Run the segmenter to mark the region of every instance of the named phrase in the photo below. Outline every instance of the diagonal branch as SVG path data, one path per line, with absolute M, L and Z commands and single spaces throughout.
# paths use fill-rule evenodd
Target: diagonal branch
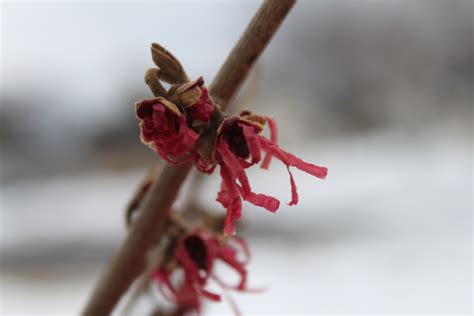
M 99 316 L 111 314 L 115 306 L 137 276 L 143 271 L 147 252 L 151 245 L 162 235 L 165 225 L 168 211 L 171 207 L 181 186 L 193 165 L 189 164 L 178 166 L 166 166 L 151 187 L 143 202 L 138 216 L 131 228 L 128 235 L 107 269 L 98 282 L 84 310 L 83 315 Z M 209 89 L 210 93 L 214 99 L 224 110 L 235 95 L 246 78 L 252 66 L 263 51 L 294 4 L 296 0 L 265 0 L 242 36 L 225 61 Z

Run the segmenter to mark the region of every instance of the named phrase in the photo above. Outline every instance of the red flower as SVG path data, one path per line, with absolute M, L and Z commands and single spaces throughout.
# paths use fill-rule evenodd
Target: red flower
M 289 205 L 296 205 L 298 201 L 297 187 L 289 167 L 293 166 L 314 176 L 323 179 L 327 176 L 327 168 L 307 163 L 295 156 L 281 149 L 277 144 L 277 127 L 273 119 L 253 115 L 249 112 L 244 112 L 238 117 L 225 118 L 218 131 L 217 152 L 222 180 L 221 190 L 218 194 L 217 199 L 227 210 L 224 233 L 230 235 L 235 233 L 234 222 L 240 218 L 242 209 L 242 199 L 273 212 L 279 208 L 279 200 L 273 197 L 252 192 L 245 169 L 261 161 L 261 151 L 267 152 L 263 161 L 261 168 L 268 168 L 272 156 L 283 162 L 287 167 L 290 177 L 292 197 Z M 269 122 L 271 136 L 270 140 L 260 134 L 266 122 Z
M 241 291 L 246 291 L 247 271 L 245 267 L 250 257 L 246 243 L 242 240 L 237 238 L 232 239 L 223 244 L 217 239 L 217 237 L 206 231 L 198 231 L 182 238 L 177 247 L 175 253 L 175 257 L 177 265 L 173 269 L 161 268 L 154 273 L 154 278 L 160 286 L 162 292 L 166 298 L 180 306 L 188 307 L 199 312 L 201 308 L 201 298 L 206 298 L 215 301 L 221 301 L 221 296 L 205 289 L 210 279 L 213 280 L 225 290 L 230 289 Z M 221 260 L 237 272 L 240 276 L 239 284 L 235 286 L 230 286 L 223 282 L 219 277 L 214 274 L 214 265 L 217 260 Z M 179 270 L 185 273 L 182 279 L 178 284 L 171 282 L 172 275 Z M 237 257 L 240 252 L 244 253 L 245 260 L 239 260 Z
M 164 159 L 170 163 L 177 164 L 185 162 L 193 159 L 193 154 L 196 141 L 199 137 L 198 133 L 188 127 L 185 116 L 179 110 L 175 104 L 161 97 L 146 99 L 136 103 L 136 114 L 140 122 L 141 137 L 142 141 L 158 153 Z

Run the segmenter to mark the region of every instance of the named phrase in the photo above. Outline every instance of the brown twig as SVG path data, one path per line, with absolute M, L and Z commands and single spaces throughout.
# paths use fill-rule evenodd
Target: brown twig
M 159 177 L 152 185 L 149 192 L 144 199 L 139 213 L 130 230 L 127 237 L 97 284 L 82 314 L 86 315 L 97 316 L 109 315 L 134 280 L 144 269 L 146 254 L 151 245 L 160 237 L 164 229 L 168 211 L 171 207 L 177 195 L 180 188 L 191 168 L 191 163 L 179 166 L 166 166 Z M 242 36 L 225 61 L 209 89 L 210 93 L 214 99 L 224 110 L 235 95 L 247 76 L 250 69 L 264 49 L 293 5 L 296 0 L 265 0 L 262 5 L 250 23 Z

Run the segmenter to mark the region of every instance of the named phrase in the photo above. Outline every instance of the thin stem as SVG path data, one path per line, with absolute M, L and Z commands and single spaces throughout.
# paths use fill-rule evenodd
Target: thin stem
M 121 297 L 128 289 L 137 276 L 144 270 L 146 254 L 151 245 L 157 241 L 164 231 L 167 215 L 192 165 L 188 163 L 180 166 L 166 166 L 150 188 L 150 193 L 145 196 L 138 215 L 131 228 L 128 235 L 110 264 L 98 282 L 82 314 L 94 316 L 110 315 Z M 212 96 L 224 110 L 232 99 L 247 76 L 250 69 L 262 52 L 295 2 L 295 0 L 265 0 L 246 30 L 224 63 L 209 89 Z
M 266 0 L 251 21 L 241 37 L 218 72 L 209 90 L 211 95 L 224 110 L 228 104 L 234 97 L 247 77 L 252 66 L 266 47 L 288 13 L 294 4 L 296 0 Z

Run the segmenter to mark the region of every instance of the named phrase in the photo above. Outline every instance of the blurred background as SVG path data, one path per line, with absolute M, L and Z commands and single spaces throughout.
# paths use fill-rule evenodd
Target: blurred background
M 473 2 L 468 0 L 438 1 L 299 1 L 255 67 L 232 109 L 248 108 L 278 119 L 282 147 L 306 160 L 329 168 L 329 176 L 324 182 L 295 171 L 301 204 L 290 208 L 284 203 L 291 199 L 286 169 L 275 160 L 271 172 L 252 169 L 249 174 L 256 191 L 279 197 L 283 204 L 276 215 L 246 204 L 241 233 L 248 238 L 253 255 L 250 271 L 250 285 L 269 287 L 266 293 L 234 295 L 244 314 L 277 313 L 470 313 L 472 298 L 472 121 L 474 65 L 473 48 Z M 158 158 L 139 141 L 137 123 L 133 111 L 134 101 L 152 96 L 143 81 L 144 70 L 152 66 L 149 43 L 160 42 L 178 57 L 193 78 L 202 75 L 209 83 L 258 7 L 259 1 L 222 1 L 158 2 L 56 3 L 1 3 L 1 105 L 0 109 L 1 305 L 2 314 L 78 314 L 95 282 L 125 236 L 123 210 L 137 184 Z M 213 210 L 220 210 L 215 200 L 219 176 L 210 176 L 200 195 L 201 203 Z M 228 304 L 209 304 L 205 312 L 213 314 L 231 313 Z M 143 299 L 142 308 L 150 305 L 151 298 Z

